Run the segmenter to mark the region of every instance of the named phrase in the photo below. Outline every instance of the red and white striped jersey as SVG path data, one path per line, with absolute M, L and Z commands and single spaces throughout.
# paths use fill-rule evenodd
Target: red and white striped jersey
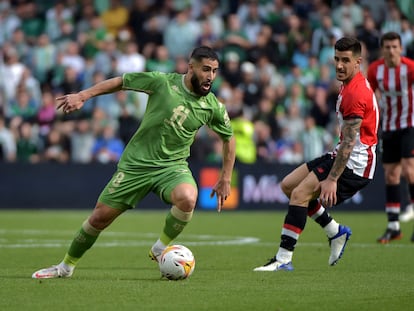
M 379 123 L 379 110 L 375 95 L 368 81 L 360 71 L 348 84 L 342 86 L 339 94 L 336 106 L 336 110 L 341 130 L 340 140 L 335 150 L 334 154 L 336 154 L 343 139 L 342 127 L 345 119 L 358 118 L 362 119 L 361 127 L 356 137 L 356 143 L 352 151 L 346 166 L 353 171 L 357 175 L 366 178 L 372 179 L 374 175 L 376 164 L 376 156 L 377 134 Z
M 401 62 L 399 66 L 391 68 L 386 66 L 384 59 L 380 59 L 370 64 L 368 68 L 368 73 L 367 77 L 374 91 L 380 90 L 381 94 L 380 106 L 381 106 L 382 127 L 383 131 L 391 131 L 413 127 L 414 123 L 414 61 L 406 57 L 401 57 Z

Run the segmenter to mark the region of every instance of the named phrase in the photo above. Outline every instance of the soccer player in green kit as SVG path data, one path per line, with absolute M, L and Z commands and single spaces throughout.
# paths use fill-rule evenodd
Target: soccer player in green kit
M 87 100 L 93 97 L 123 90 L 143 91 L 149 95 L 148 103 L 141 125 L 126 147 L 118 164 L 116 172 L 100 194 L 93 212 L 82 224 L 63 259 L 59 264 L 34 272 L 32 277 L 40 279 L 45 278 L 71 277 L 79 260 L 90 247 L 94 244 L 102 230 L 106 229 L 120 214 L 133 207 L 150 192 L 154 192 L 164 201 L 172 206 L 166 217 L 162 233 L 150 250 L 150 258 L 157 261 L 164 248 L 179 235 L 192 218 L 198 195 L 196 183 L 188 166 L 187 159 L 190 154 L 190 147 L 199 128 L 206 124 L 219 135 L 223 142 L 223 158 L 221 174 L 211 193 L 217 197 L 218 211 L 222 208 L 224 201 L 230 194 L 230 182 L 235 159 L 235 143 L 229 118 L 225 108 L 210 91 L 219 67 L 218 55 L 211 48 L 204 46 L 193 49 L 186 74 L 152 72 L 130 73 L 103 81 L 78 93 L 65 95 L 57 98 L 57 109 L 61 109 L 66 113 L 70 113 L 81 108 Z

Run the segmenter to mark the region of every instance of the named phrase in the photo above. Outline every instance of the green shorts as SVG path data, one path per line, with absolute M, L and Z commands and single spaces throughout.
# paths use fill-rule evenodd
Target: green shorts
M 110 207 L 125 210 L 133 208 L 148 194 L 152 192 L 159 196 L 165 202 L 171 204 L 171 193 L 176 186 L 183 183 L 193 184 L 197 188 L 196 182 L 187 164 L 177 165 L 160 169 L 147 169 L 138 170 L 133 172 L 129 171 L 128 172 L 118 169 L 107 184 L 99 196 L 98 201 Z

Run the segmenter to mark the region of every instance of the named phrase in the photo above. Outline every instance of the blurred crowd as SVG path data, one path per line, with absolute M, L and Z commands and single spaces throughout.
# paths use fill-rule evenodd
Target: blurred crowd
M 243 163 L 267 162 L 295 164 L 311 159 L 332 148 L 337 143 L 337 127 L 335 115 L 335 106 L 339 85 L 335 78 L 333 59 L 335 41 L 344 35 L 357 37 L 364 45 L 364 71 L 370 61 L 379 57 L 379 38 L 383 32 L 395 31 L 401 34 L 405 55 L 414 58 L 414 2 L 406 0 L 330 0 L 244 0 L 236 1 L 198 0 L 66 0 L 54 1 L 0 0 L 0 162 L 14 162 L 109 163 L 118 161 L 124 147 L 139 125 L 145 109 L 147 98 L 145 94 L 127 91 L 101 96 L 87 101 L 83 109 L 70 115 L 65 115 L 55 109 L 55 98 L 64 94 L 77 92 L 98 82 L 127 72 L 156 71 L 185 73 L 190 50 L 199 45 L 211 45 L 220 55 L 221 68 L 212 90 L 226 106 L 232 121 L 237 141 L 237 160 Z M 191 151 L 191 159 L 215 163 L 221 160 L 221 143 L 208 128 L 201 128 Z

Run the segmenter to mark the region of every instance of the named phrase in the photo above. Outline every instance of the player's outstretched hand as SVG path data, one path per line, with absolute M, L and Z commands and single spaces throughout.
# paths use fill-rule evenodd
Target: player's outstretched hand
M 69 94 L 61 96 L 56 98 L 57 105 L 57 109 L 61 109 L 65 113 L 70 113 L 74 111 L 78 110 L 83 106 L 84 102 L 84 100 L 79 93 L 75 93 L 77 94 Z
M 214 187 L 210 195 L 211 199 L 215 194 L 217 198 L 217 211 L 220 212 L 224 204 L 224 202 L 230 194 L 230 182 L 227 182 L 223 180 L 219 180 L 215 186 Z

